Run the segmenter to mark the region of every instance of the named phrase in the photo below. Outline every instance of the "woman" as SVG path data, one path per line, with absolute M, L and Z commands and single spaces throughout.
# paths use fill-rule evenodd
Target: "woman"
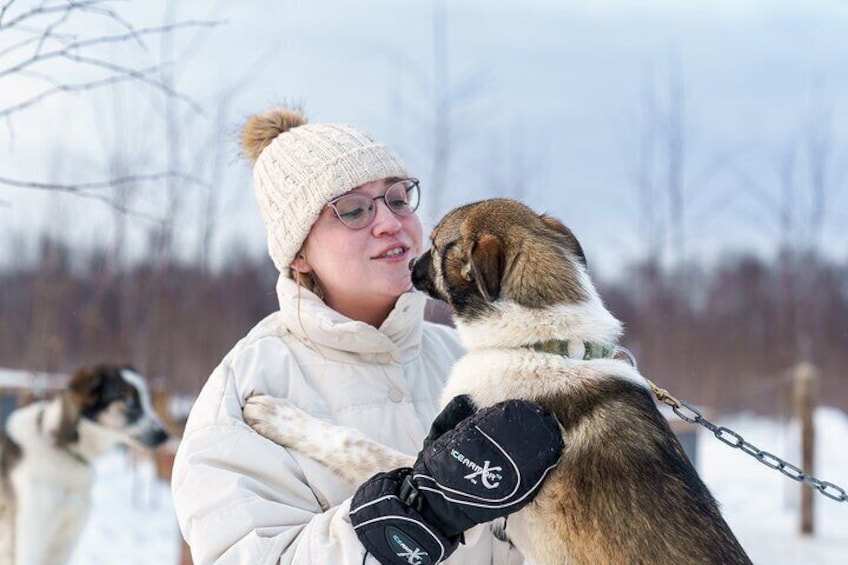
M 451 364 L 463 352 L 452 329 L 422 321 L 426 297 L 411 290 L 409 263 L 422 249 L 422 226 L 415 213 L 420 188 L 398 155 L 359 129 L 345 124 L 308 124 L 298 110 L 276 109 L 250 119 L 242 133 L 243 149 L 254 162 L 255 192 L 267 231 L 270 255 L 281 273 L 277 287 L 280 309 L 263 320 L 230 351 L 205 384 L 193 408 L 175 462 L 172 487 L 177 516 L 195 563 L 363 563 L 365 551 L 347 517 L 353 488 L 306 456 L 287 450 L 256 434 L 242 419 L 244 400 L 254 392 L 284 397 L 315 416 L 359 430 L 379 442 L 411 455 L 418 452 L 438 407 L 438 398 Z M 519 554 L 486 532 L 475 544 L 461 547 L 448 563 L 520 563 Z

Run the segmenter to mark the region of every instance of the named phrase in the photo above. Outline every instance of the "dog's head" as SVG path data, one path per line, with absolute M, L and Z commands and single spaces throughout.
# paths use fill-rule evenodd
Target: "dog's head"
M 146 380 L 130 367 L 104 364 L 80 369 L 71 376 L 64 398 L 63 421 L 56 432 L 58 444 L 68 444 L 80 441 L 80 427 L 84 424 L 90 429 L 102 431 L 104 438 L 108 437 L 120 442 L 151 448 L 159 446 L 168 439 L 168 435 L 152 406 L 149 389 Z
M 413 263 L 411 276 L 414 287 L 450 304 L 455 314 L 457 327 L 466 346 L 470 348 L 515 347 L 553 340 L 569 342 L 569 354 L 579 357 L 580 344 L 591 343 L 614 345 L 622 333 L 622 324 L 605 307 L 588 274 L 583 250 L 572 232 L 554 217 L 538 214 L 519 202 L 507 199 L 491 199 L 467 205 L 448 213 L 431 233 L 431 249 Z
M 473 321 L 492 311 L 494 301 L 513 303 L 526 308 L 537 309 L 560 305 L 572 305 L 585 301 L 594 291 L 586 273 L 586 260 L 581 246 L 570 230 L 554 217 L 537 214 L 525 205 L 509 199 L 491 199 L 460 207 L 447 214 L 431 233 L 431 248 L 413 263 L 412 280 L 415 287 L 450 304 L 460 320 Z

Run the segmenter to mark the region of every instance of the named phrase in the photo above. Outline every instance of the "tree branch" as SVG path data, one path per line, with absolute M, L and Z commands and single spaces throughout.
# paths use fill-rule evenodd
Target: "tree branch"
M 86 199 L 97 201 L 106 204 L 116 211 L 126 216 L 149 221 L 155 223 L 162 223 L 162 220 L 150 214 L 134 210 L 119 202 L 114 198 L 105 195 L 88 193 L 83 192 L 81 193 L 76 193 L 75 196 Z
M 90 5 L 94 5 L 103 2 L 103 0 L 87 0 L 83 1 L 70 1 L 65 4 L 61 5 L 46 6 L 42 5 L 20 14 L 5 24 L 0 24 L 0 31 L 14 27 L 31 18 L 35 18 L 47 14 L 64 11 L 69 11 L 78 8 L 83 9 Z M 0 20 L 7 8 L 11 6 L 13 0 L 10 0 L 0 13 Z
M 69 193 L 78 197 L 105 203 L 117 211 L 128 216 L 159 223 L 163 220 L 150 214 L 131 209 L 113 197 L 92 191 L 130 184 L 152 182 L 168 178 L 172 178 L 184 181 L 191 184 L 208 188 L 208 184 L 196 177 L 177 172 L 160 172 L 160 173 L 129 175 L 101 181 L 75 184 L 55 183 L 44 183 L 0 177 L 0 184 L 17 188 L 42 190 Z M 8 202 L 0 201 L 0 206 L 5 203 L 6 207 L 11 207 Z
M 95 89 L 106 85 L 118 83 L 136 79 L 135 76 L 127 75 L 122 76 L 114 76 L 85 83 L 81 83 L 73 85 L 60 85 L 45 91 L 27 100 L 16 105 L 0 109 L 0 118 L 11 116 L 13 114 L 38 103 L 51 96 L 64 92 L 77 92 Z M 137 73 L 148 73 L 159 69 L 158 65 L 147 69 L 143 69 Z
M 47 39 L 53 37 L 53 30 L 67 21 L 71 14 L 71 10 L 67 10 L 54 22 L 46 27 L 38 39 L 38 43 L 35 50 L 36 54 L 40 53 Z
M 9 0 L 3 4 L 2 8 L 0 8 L 0 26 L 2 26 L 2 22 L 5 15 L 8 10 L 15 1 L 16 0 Z
M 206 22 L 194 20 L 190 20 L 185 22 L 164 26 L 145 28 L 130 33 L 92 38 L 83 40 L 74 41 L 66 44 L 63 48 L 44 53 L 37 52 L 31 57 L 12 66 L 0 71 L 0 78 L 19 72 L 34 64 L 58 57 L 69 58 L 70 52 L 92 46 L 120 42 L 124 42 L 138 36 L 167 33 L 181 28 L 192 27 L 214 27 L 221 23 L 216 21 Z M 8 49 L 16 49 L 38 40 L 40 38 L 31 38 Z M 8 52 L 8 50 L 0 52 L 0 57 Z
M 177 91 L 161 81 L 150 79 L 137 70 L 94 58 L 67 53 L 62 57 L 79 63 L 87 64 L 107 70 L 121 75 L 125 75 L 155 88 L 161 91 L 168 96 L 175 99 L 180 100 L 187 104 L 197 113 L 202 115 L 204 113 L 199 104 L 188 96 Z M 162 65 L 157 67 L 161 69 Z
M 208 186 L 202 179 L 179 172 L 167 171 L 148 174 L 129 175 L 101 181 L 74 184 L 62 183 L 46 183 L 30 181 L 23 181 L 4 177 L 0 177 L 0 184 L 18 188 L 43 190 L 72 193 L 91 196 L 89 191 L 103 189 L 126 184 L 157 181 L 169 178 L 180 180 L 196 185 Z

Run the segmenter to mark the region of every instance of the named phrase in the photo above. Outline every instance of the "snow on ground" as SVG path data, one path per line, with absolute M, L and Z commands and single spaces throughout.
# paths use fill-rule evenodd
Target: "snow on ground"
M 798 535 L 798 502 L 800 485 L 763 465 L 739 450 L 731 448 L 715 439 L 709 431 L 700 430 L 698 440 L 697 462 L 700 473 L 722 506 L 725 517 L 756 564 L 771 565 L 838 565 L 848 561 L 848 502 L 836 502 L 818 494 L 814 497 L 816 533 L 811 539 Z M 153 465 L 138 461 L 134 467 L 122 453 L 115 453 L 97 462 L 98 477 L 93 495 L 93 513 L 71 565 L 93 565 L 119 563 L 130 565 L 176 565 L 179 561 L 181 546 L 168 485 L 155 477 Z M 815 476 L 848 490 L 848 415 L 835 409 L 821 408 L 816 413 L 817 455 Z M 713 421 L 734 430 L 755 446 L 796 464 L 800 461 L 791 438 L 798 436 L 790 427 L 768 419 L 745 414 Z
M 117 563 L 125 565 L 176 565 L 180 561 L 181 541 L 173 508 L 169 485 L 157 477 L 154 464 L 148 459 L 133 459 L 125 452 L 117 451 L 96 461 L 97 478 L 92 495 L 93 508 L 88 523 L 70 565 L 111 565 Z
M 815 535 L 809 539 L 799 535 L 799 514 L 800 484 L 763 465 L 740 450 L 731 448 L 714 438 L 710 432 L 704 430 L 698 441 L 699 472 L 722 506 L 726 519 L 755 564 L 840 564 L 848 562 L 848 502 L 837 502 L 818 494 L 814 498 Z M 831 482 L 848 491 L 848 418 L 844 412 L 830 408 L 819 408 L 815 414 L 816 436 L 816 458 L 814 475 L 821 480 Z M 716 422 L 734 430 L 759 449 L 772 453 L 796 465 L 800 465 L 797 431 L 768 419 L 747 415 L 741 415 Z

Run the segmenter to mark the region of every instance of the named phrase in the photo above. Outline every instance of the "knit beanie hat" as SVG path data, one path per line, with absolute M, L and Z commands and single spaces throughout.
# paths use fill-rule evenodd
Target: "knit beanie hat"
M 242 130 L 241 139 L 244 152 L 253 161 L 254 189 L 266 230 L 270 256 L 279 272 L 289 273 L 290 265 L 301 248 L 311 228 L 328 201 L 366 183 L 390 177 L 407 178 L 409 174 L 403 161 L 390 147 L 374 140 L 367 132 L 348 124 L 309 124 L 299 109 L 275 108 L 263 114 L 252 116 Z

